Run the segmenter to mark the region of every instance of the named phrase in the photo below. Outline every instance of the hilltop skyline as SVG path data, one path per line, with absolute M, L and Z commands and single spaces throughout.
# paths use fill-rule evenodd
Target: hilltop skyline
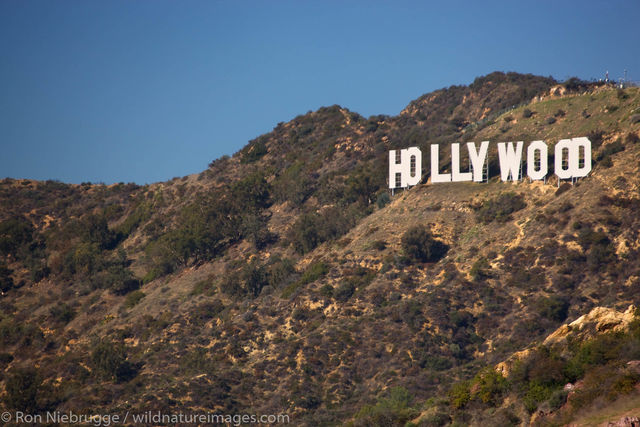
M 242 4 L 191 2 L 188 8 L 169 2 L 52 3 L 7 1 L 0 3 L 0 80 L 5 91 L 0 101 L 0 138 L 4 152 L 0 159 L 0 177 L 62 180 L 66 182 L 133 182 L 144 184 L 203 171 L 211 160 L 240 150 L 248 141 L 305 112 L 336 103 L 366 117 L 376 114 L 397 115 L 410 101 L 427 92 L 453 84 L 470 84 L 475 77 L 499 70 L 552 76 L 561 82 L 572 75 L 586 79 L 603 78 L 607 70 L 612 80 L 622 77 L 626 68 L 630 80 L 640 80 L 640 60 L 635 53 L 634 21 L 639 16 L 640 6 L 621 3 L 582 2 L 579 7 L 568 2 L 522 6 L 500 2 L 464 6 L 372 3 L 254 3 Z

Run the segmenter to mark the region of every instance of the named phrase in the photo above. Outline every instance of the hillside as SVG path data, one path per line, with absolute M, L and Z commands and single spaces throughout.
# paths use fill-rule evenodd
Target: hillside
M 640 251 L 640 89 L 618 89 L 571 80 L 562 86 L 551 79 L 513 73 L 492 73 L 467 86 L 456 86 L 426 94 L 411 103 L 397 116 L 364 117 L 339 106 L 325 107 L 276 126 L 231 157 L 216 159 L 205 172 L 147 186 L 82 184 L 6 179 L 0 182 L 0 409 L 33 412 L 51 410 L 98 413 L 147 411 L 288 414 L 295 425 L 403 425 L 410 421 L 423 425 L 549 422 L 569 422 L 587 411 L 596 414 L 604 406 L 595 393 L 566 408 L 567 395 L 559 392 L 567 382 L 597 381 L 597 375 L 620 379 L 622 385 L 601 385 L 608 402 L 638 399 L 639 375 L 624 370 L 627 362 L 640 358 L 640 334 L 631 313 L 626 331 L 610 336 L 607 328 L 572 338 L 566 347 L 553 347 L 546 337 L 597 307 L 621 311 L 639 303 Z M 543 139 L 546 143 L 586 135 L 593 143 L 593 171 L 574 185 L 555 181 L 502 183 L 497 175 L 495 142 Z M 390 196 L 386 182 L 388 150 L 418 145 L 425 155 L 423 166 L 428 169 L 428 144 L 441 143 L 441 164 L 447 164 L 450 142 L 492 141 L 489 183 L 429 184 L 427 172 L 423 184 Z M 525 350 L 533 355 L 517 378 L 496 374 L 495 366 L 513 360 Z M 619 349 L 598 358 L 584 356 L 596 345 Z M 552 364 L 558 374 L 545 379 L 530 373 Z

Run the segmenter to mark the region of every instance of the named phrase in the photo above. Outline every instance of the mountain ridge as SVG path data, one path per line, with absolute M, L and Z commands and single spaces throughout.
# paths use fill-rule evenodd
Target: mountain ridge
M 232 157 L 217 159 L 202 173 L 146 186 L 118 184 L 109 186 L 6 180 L 0 182 L 0 243 L 3 259 L 0 337 L 5 348 L 2 358 L 3 407 L 16 408 L 10 385 L 27 374 L 42 380 L 25 408 L 165 409 L 288 412 L 300 425 L 347 423 L 404 425 L 429 398 L 444 397 L 456 383 L 473 377 L 482 366 L 498 363 L 512 353 L 538 344 L 565 319 L 577 317 L 600 305 L 618 309 L 636 302 L 638 225 L 633 213 L 638 208 L 638 90 L 594 86 L 553 96 L 557 83 L 544 78 L 494 72 L 466 87 L 452 87 L 414 100 L 415 111 L 366 119 L 338 106 L 326 107 L 298 117 L 253 140 Z M 563 137 L 588 135 L 594 146 L 594 170 L 575 185 L 554 183 L 503 183 L 493 174 L 488 184 L 458 183 L 431 185 L 427 181 L 389 198 L 386 182 L 388 149 L 441 143 L 441 159 L 447 159 L 449 143 L 488 140 L 492 142 L 541 139 L 553 144 Z M 438 407 L 451 423 L 487 419 L 502 394 L 522 400 L 531 396 L 513 389 L 457 408 L 453 400 Z M 525 424 L 525 403 L 512 411 Z M 423 246 L 435 250 L 433 257 L 419 258 Z M 38 363 L 38 371 L 21 373 L 20 369 Z

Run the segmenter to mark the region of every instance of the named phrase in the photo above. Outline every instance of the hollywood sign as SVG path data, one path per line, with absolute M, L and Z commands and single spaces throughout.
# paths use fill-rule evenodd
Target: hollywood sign
M 467 171 L 461 170 L 460 157 L 460 143 L 451 143 L 451 168 L 449 173 L 441 173 L 439 165 L 439 144 L 431 144 L 431 183 L 458 182 L 468 181 L 481 182 L 488 180 L 488 157 L 489 141 L 483 141 L 478 150 L 474 142 L 466 143 L 470 165 Z M 554 147 L 554 171 L 559 180 L 580 178 L 588 175 L 592 167 L 591 141 L 585 137 L 560 140 Z M 422 152 L 417 146 L 400 150 L 389 150 L 389 188 L 406 188 L 418 184 L 422 178 Z M 501 180 L 505 182 L 510 180 L 515 182 L 522 178 L 523 148 L 523 140 L 517 142 L 497 143 Z M 527 148 L 526 159 L 526 174 L 532 180 L 545 180 L 549 172 L 548 147 L 544 141 L 537 140 L 530 143 Z

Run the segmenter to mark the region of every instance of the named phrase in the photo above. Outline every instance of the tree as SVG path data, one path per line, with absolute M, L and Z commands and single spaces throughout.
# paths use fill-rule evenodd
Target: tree
M 0 263 L 0 292 L 6 292 L 11 289 L 15 285 L 11 276 L 12 271 L 4 265 Z
M 96 345 L 91 355 L 91 362 L 95 373 L 100 377 L 107 380 L 114 380 L 117 382 L 124 382 L 129 380 L 136 376 L 138 368 L 126 360 L 127 357 L 125 347 L 120 343 L 112 342 L 107 340 L 103 340 Z
M 38 373 L 35 368 L 16 368 L 9 373 L 5 383 L 6 390 L 6 394 L 4 398 L 4 402 L 8 408 L 29 413 L 35 413 L 39 410 L 38 403 L 38 394 L 42 381 Z
M 34 229 L 30 221 L 22 217 L 16 217 L 0 222 L 0 255 L 15 254 L 18 248 L 22 245 L 32 241 Z
M 421 262 L 435 262 L 442 258 L 448 250 L 448 246 L 438 240 L 434 239 L 430 231 L 423 225 L 416 225 L 407 230 L 402 237 L 401 242 L 405 255 L 414 261 Z

